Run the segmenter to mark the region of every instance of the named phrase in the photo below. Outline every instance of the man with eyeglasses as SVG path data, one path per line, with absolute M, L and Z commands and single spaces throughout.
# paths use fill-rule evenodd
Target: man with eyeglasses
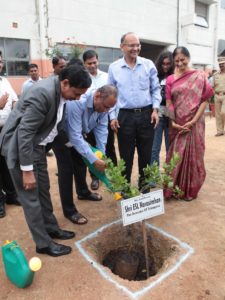
M 3 218 L 5 215 L 5 202 L 8 204 L 13 204 L 20 205 L 17 199 L 17 195 L 10 175 L 8 169 L 5 159 L 1 154 L 0 156 L 0 218 Z M 3 127 L 11 112 L 13 107 L 14 102 L 18 101 L 18 98 L 16 94 L 8 80 L 4 77 L 0 76 L 0 132 L 2 131 Z M 2 52 L 0 50 L 0 75 L 4 65 L 2 56 Z
M 83 59 L 84 65 L 87 69 L 89 72 L 92 82 L 90 89 L 95 89 L 95 90 L 107 84 L 108 79 L 108 75 L 107 73 L 102 71 L 98 69 L 99 63 L 98 54 L 96 51 L 92 50 L 88 50 L 83 53 Z M 117 164 L 117 160 L 115 148 L 114 143 L 114 130 L 113 132 L 110 126 L 110 122 L 109 120 L 108 131 L 108 138 L 106 146 L 106 156 L 110 158 L 115 165 Z M 92 190 L 97 190 L 99 187 L 99 180 L 91 173 L 91 179 L 92 177 L 91 185 L 90 185 Z M 94 136 L 92 132 L 91 131 L 89 135 L 88 133 L 87 139 L 90 144 L 94 146 L 95 144 L 95 140 Z
M 91 192 L 88 188 L 86 181 L 86 167 L 83 161 L 82 156 L 86 158 L 90 163 L 94 165 L 97 170 L 101 172 L 105 170 L 106 166 L 105 162 L 97 157 L 92 151 L 88 143 L 85 139 L 85 135 L 92 131 L 94 134 L 96 141 L 96 147 L 104 153 L 105 151 L 108 134 L 108 111 L 116 104 L 117 98 L 117 88 L 111 85 L 105 85 L 95 91 L 91 90 L 81 97 L 80 101 L 71 101 L 66 107 L 66 124 L 69 141 L 68 146 L 71 146 L 71 152 L 75 173 L 75 178 L 76 190 L 79 200 L 84 200 L 97 201 L 101 200 L 101 196 Z
M 156 127 L 159 121 L 158 112 L 161 100 L 159 80 L 158 80 L 156 67 L 152 61 L 139 56 L 141 46 L 140 41 L 136 34 L 129 32 L 122 36 L 120 47 L 124 56 L 120 59 L 110 65 L 108 73 L 109 74 L 108 83 L 115 85 L 118 89 L 118 99 L 117 106 L 110 112 L 111 128 L 118 133 L 118 141 L 120 156 L 125 162 L 126 166 L 125 176 L 130 183 L 135 149 L 137 146 L 139 169 L 139 188 L 141 189 L 144 175 L 142 170 L 150 163 L 152 147 L 154 135 L 154 127 Z M 116 111 L 119 111 L 117 118 Z

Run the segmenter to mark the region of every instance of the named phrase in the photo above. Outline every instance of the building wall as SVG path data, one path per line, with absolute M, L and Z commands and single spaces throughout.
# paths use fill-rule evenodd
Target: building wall
M 155 0 L 141 0 L 137 1 L 133 0 L 94 0 L 79 0 L 75 1 L 71 0 L 66 0 L 66 5 L 58 5 L 56 0 L 49 0 L 49 29 L 48 33 L 50 38 L 55 42 L 63 41 L 67 37 L 73 37 L 78 41 L 91 45 L 95 45 L 113 47 L 119 47 L 119 42 L 122 34 L 129 31 L 134 31 L 139 35 L 141 39 L 145 39 L 160 43 L 174 43 L 176 36 L 174 29 L 176 22 L 176 0 L 167 1 L 163 0 L 153 1 Z M 159 15 L 164 17 L 159 19 Z M 66 36 L 65 34 L 66 27 Z
M 221 39 L 225 39 L 225 8 L 220 8 L 218 11 L 218 24 L 219 22 L 218 31 L 218 38 Z

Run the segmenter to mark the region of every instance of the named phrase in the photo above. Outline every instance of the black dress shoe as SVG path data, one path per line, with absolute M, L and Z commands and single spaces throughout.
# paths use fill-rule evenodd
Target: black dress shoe
M 72 250 L 73 249 L 69 246 L 67 246 L 53 242 L 52 242 L 50 246 L 44 248 L 40 248 L 36 247 L 36 252 L 40 254 L 46 254 L 55 257 L 69 254 Z
M 56 231 L 48 233 L 51 238 L 56 239 L 64 240 L 71 239 L 75 237 L 75 233 L 71 231 L 61 230 L 63 229 L 59 229 Z
M 96 201 L 100 201 L 102 200 L 102 196 L 97 193 L 90 193 L 86 194 L 78 195 L 78 200 L 85 200 Z
M 93 190 L 97 190 L 99 187 L 99 180 L 97 178 L 93 178 L 91 184 L 91 189 Z
M 1 218 L 5 217 L 6 213 L 5 212 L 5 206 L 3 202 L 0 202 L 0 218 Z
M 6 203 L 6 204 L 10 205 L 14 205 L 21 206 L 20 201 L 19 203 L 17 195 L 12 194 L 12 195 L 7 194 L 6 197 L 5 201 Z

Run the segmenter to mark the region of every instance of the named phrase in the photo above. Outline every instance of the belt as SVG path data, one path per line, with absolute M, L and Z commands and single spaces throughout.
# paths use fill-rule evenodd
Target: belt
M 215 92 L 216 95 L 225 95 L 225 92 Z
M 152 109 L 152 105 L 150 105 L 140 108 L 132 108 L 134 109 L 122 108 L 119 110 L 123 111 L 137 113 L 142 113 L 140 112 L 146 111 Z

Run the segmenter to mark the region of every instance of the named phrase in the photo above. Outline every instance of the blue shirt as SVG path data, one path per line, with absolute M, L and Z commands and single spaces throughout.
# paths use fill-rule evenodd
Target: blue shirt
M 159 108 L 161 100 L 159 80 L 158 79 L 156 67 L 152 61 L 138 56 L 137 59 L 136 64 L 133 69 L 129 67 L 124 58 L 118 60 L 110 65 L 108 73 L 108 83 L 113 85 L 117 87 L 118 91 L 118 99 L 117 104 L 110 112 L 110 118 L 111 120 L 116 118 L 116 111 L 122 108 L 126 108 L 130 109 L 135 108 L 141 108 L 152 104 L 154 108 Z
M 108 112 L 103 112 L 101 113 L 94 111 L 93 103 L 93 99 L 94 91 L 90 91 L 83 95 L 81 97 L 79 101 L 68 101 L 66 105 L 66 123 L 69 140 L 73 147 L 84 157 L 92 164 L 98 159 L 91 149 L 88 143 L 84 140 L 83 134 L 86 134 L 93 130 L 96 140 L 96 147 L 104 153 L 108 135 Z
M 33 84 L 35 84 L 39 81 L 43 79 L 40 77 L 39 76 L 38 80 L 35 81 L 30 78 L 25 81 L 22 86 L 22 89 L 21 94 L 25 92 L 33 86 Z

